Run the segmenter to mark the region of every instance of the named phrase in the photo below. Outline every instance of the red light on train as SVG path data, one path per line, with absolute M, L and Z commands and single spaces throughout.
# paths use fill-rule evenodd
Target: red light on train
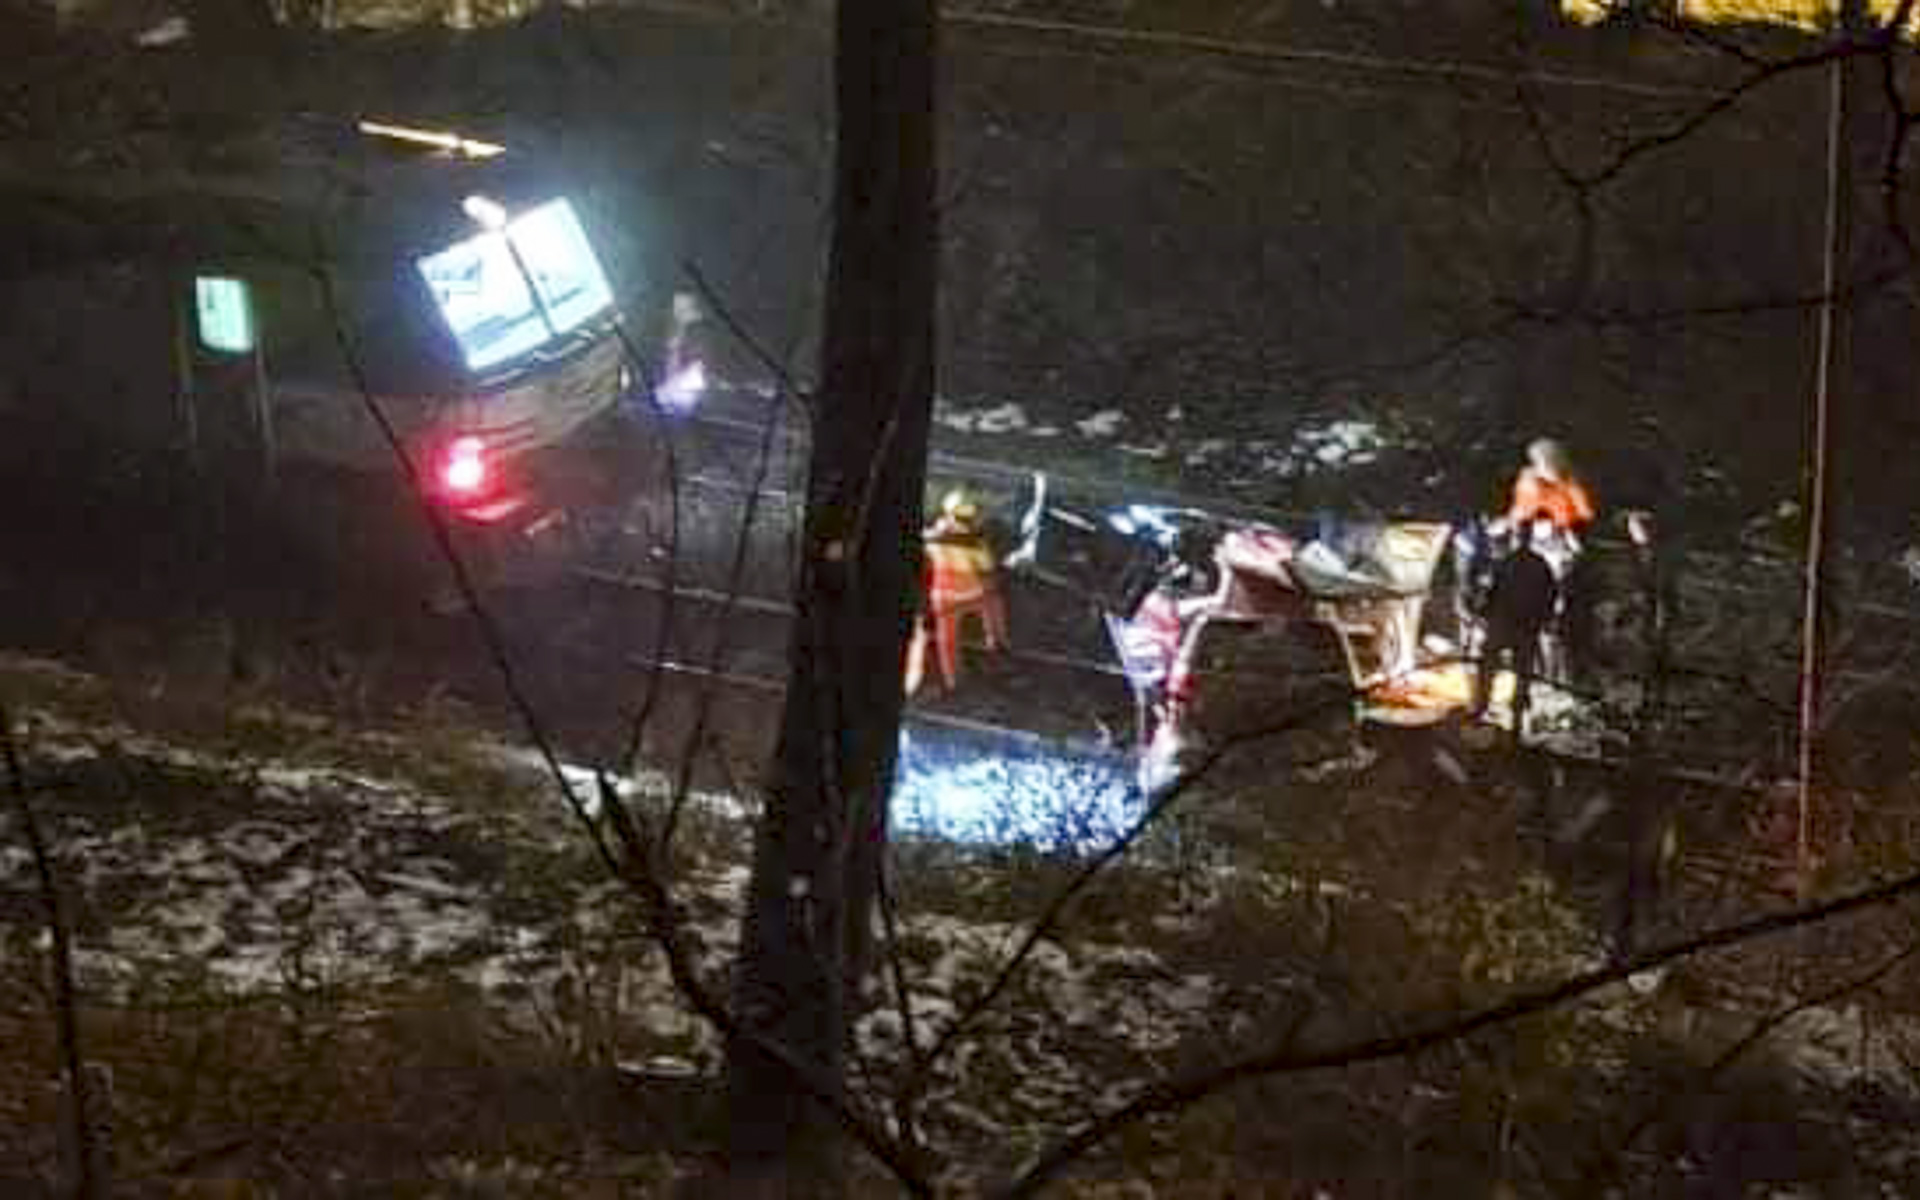
M 441 468 L 441 480 L 447 491 L 458 496 L 472 496 L 481 491 L 487 482 L 488 473 L 484 443 L 478 437 L 460 437 L 452 442 Z

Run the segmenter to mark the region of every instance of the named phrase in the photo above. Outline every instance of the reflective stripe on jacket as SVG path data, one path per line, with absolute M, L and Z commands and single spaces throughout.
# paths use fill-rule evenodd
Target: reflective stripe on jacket
M 927 567 L 927 596 L 930 607 L 939 608 L 976 601 L 982 598 L 992 586 L 996 563 L 992 552 L 983 539 L 976 537 L 939 537 L 926 543 Z

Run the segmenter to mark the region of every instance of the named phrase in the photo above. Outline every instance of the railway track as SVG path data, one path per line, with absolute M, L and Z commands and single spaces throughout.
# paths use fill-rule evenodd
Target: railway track
M 978 672 L 964 682 L 957 698 L 962 702 L 1010 705 L 1021 711 L 1009 719 L 910 702 L 903 722 L 910 728 L 940 729 L 1077 755 L 1111 756 L 1131 742 L 1122 711 L 1124 673 L 1116 666 L 1074 656 L 1025 650 L 1003 652 L 1004 661 L 1026 669 L 1018 675 L 1016 697 L 1006 695 L 1011 679 Z M 786 693 L 783 656 L 765 653 L 757 664 L 697 662 L 698 653 L 659 657 L 643 654 L 626 655 L 624 665 L 777 700 Z M 707 609 L 728 606 L 741 613 L 787 620 L 796 612 L 789 602 L 762 596 L 729 596 L 717 590 L 695 587 L 668 588 L 664 581 L 642 575 L 583 567 L 576 573 L 593 584 L 664 600 L 670 591 L 675 601 Z M 1054 705 L 1045 708 L 1051 731 L 1017 723 L 1049 694 L 1044 682 L 1036 686 L 1033 667 L 1054 671 L 1081 685 L 1094 676 L 1111 689 L 1115 704 L 1106 720 L 1084 711 L 1078 721 Z M 1719 766 L 1667 762 L 1658 773 L 1671 782 L 1747 792 L 1757 785 L 1754 780 Z M 1594 767 L 1626 770 L 1631 764 L 1616 754 L 1562 749 L 1546 751 L 1557 760 Z M 1068 694 L 1085 700 L 1085 687 L 1068 683 Z M 1089 725 L 1101 729 L 1100 739 L 1085 736 Z
M 1111 743 L 1045 733 L 970 716 L 909 705 L 902 722 L 910 727 L 920 726 L 951 730 L 1079 754 L 1107 755 L 1116 752 Z M 706 681 L 734 689 L 776 697 L 785 695 L 786 681 L 771 676 L 713 668 L 669 659 L 651 659 L 641 655 L 627 658 L 628 665 L 640 670 L 658 670 L 667 674 Z
M 1175 489 L 1137 485 L 1054 470 L 1045 471 L 936 450 L 929 454 L 929 473 L 978 487 L 1027 489 L 1036 475 L 1044 473 L 1054 491 L 1100 508 L 1139 503 L 1199 509 L 1233 519 L 1294 528 L 1315 524 L 1318 513 L 1257 505 Z M 1690 550 L 1680 557 L 1680 574 L 1687 587 L 1703 593 L 1761 601 L 1771 600 L 1774 589 L 1764 579 L 1770 575 L 1798 578 L 1799 564 L 1763 552 L 1745 553 Z M 1916 589 L 1882 581 L 1877 595 L 1854 598 L 1836 608 L 1842 614 L 1909 627 L 1920 627 L 1920 606 L 1888 598 Z M 687 425 L 755 446 L 766 430 L 763 423 L 723 413 L 700 411 L 679 419 Z M 682 485 L 698 491 L 745 498 L 755 490 L 739 480 L 704 471 L 683 477 Z M 789 478 L 804 435 L 789 427 L 778 431 L 774 452 L 789 459 L 775 463 L 767 478 Z M 797 512 L 805 494 L 771 484 L 759 489 L 763 503 Z M 1609 538 L 1595 538 L 1592 544 L 1597 551 L 1625 554 L 1628 544 Z
M 734 595 L 714 589 L 681 585 L 669 587 L 666 582 L 646 576 L 593 567 L 575 568 L 576 576 L 592 583 L 664 597 L 670 593 L 676 604 L 683 601 L 710 607 L 719 607 L 791 619 L 796 611 L 791 603 L 773 598 L 749 595 Z M 1079 657 L 1031 650 L 1010 649 L 998 652 L 1010 661 L 1099 675 L 1125 680 L 1125 672 L 1116 665 Z
M 1254 505 L 1215 496 L 1203 496 L 1174 489 L 1131 484 L 1049 469 L 1043 473 L 1061 490 L 1105 504 L 1140 503 L 1204 509 L 1225 517 L 1273 525 L 1310 524 L 1317 518 L 1315 513 Z M 929 473 L 976 485 L 1027 487 L 1039 471 L 1030 467 L 1012 465 L 933 449 L 928 456 Z M 680 419 L 687 424 L 739 436 L 750 446 L 765 433 L 763 423 L 709 412 L 697 412 Z M 736 481 L 698 475 L 682 480 L 689 485 L 748 494 L 752 490 Z M 769 487 L 761 489 L 762 496 L 793 504 L 804 498 L 788 489 Z M 776 436 L 776 453 L 783 448 L 790 450 L 801 439 L 789 428 Z M 785 477 L 778 463 L 768 477 Z
M 1105 731 L 1127 726 L 1120 739 L 1130 738 L 1132 700 L 1124 671 L 1114 662 L 1029 648 L 999 651 L 964 672 L 955 695 L 909 702 L 907 723 L 1083 753 L 1111 753 L 1114 739 Z M 785 633 L 797 611 L 788 599 L 760 594 L 731 594 L 718 588 L 669 581 L 641 572 L 582 565 L 571 572 L 582 583 L 648 604 L 658 614 L 669 601 L 687 617 L 670 636 L 664 655 L 656 648 L 624 656 L 625 665 L 639 671 L 656 670 L 686 680 L 716 684 L 733 691 L 771 697 L 785 694 Z M 701 619 L 722 611 L 732 614 L 724 624 Z M 1102 730 L 1099 740 L 1089 736 L 1090 729 Z

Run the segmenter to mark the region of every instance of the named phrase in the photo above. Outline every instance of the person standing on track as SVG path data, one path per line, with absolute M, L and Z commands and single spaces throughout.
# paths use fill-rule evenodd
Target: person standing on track
M 988 650 L 1006 651 L 1010 643 L 1006 605 L 999 578 L 998 563 L 986 537 L 978 505 L 962 491 L 951 492 L 943 499 L 941 515 L 925 530 L 926 607 L 909 655 L 909 694 L 916 688 L 929 637 L 933 644 L 944 690 L 952 691 L 959 673 L 959 635 L 964 620 L 971 615 L 980 619 Z
M 1525 523 L 1515 530 L 1516 549 L 1495 568 L 1487 605 L 1486 631 L 1476 673 L 1472 713 L 1476 719 L 1484 716 L 1490 704 L 1495 676 L 1504 660 L 1509 660 L 1515 680 L 1512 706 L 1514 738 L 1524 736 L 1531 681 L 1538 671 L 1542 635 L 1553 615 L 1559 585 L 1551 565 L 1534 546 L 1537 538 L 1548 532 L 1546 520 Z

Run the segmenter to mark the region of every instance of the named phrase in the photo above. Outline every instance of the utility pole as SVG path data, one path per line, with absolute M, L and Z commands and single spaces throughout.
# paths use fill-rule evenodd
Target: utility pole
M 1824 217 L 1816 360 L 1809 437 L 1801 657 L 1799 666 L 1796 861 L 1796 887 L 1803 901 L 1811 891 L 1814 867 L 1814 794 L 1824 670 L 1826 590 L 1830 544 L 1828 533 L 1832 412 L 1844 375 L 1843 275 L 1851 255 L 1851 58 L 1838 54 L 1827 64 Z M 1843 0 L 1837 32 L 1842 42 L 1868 35 L 1871 25 L 1863 0 Z

